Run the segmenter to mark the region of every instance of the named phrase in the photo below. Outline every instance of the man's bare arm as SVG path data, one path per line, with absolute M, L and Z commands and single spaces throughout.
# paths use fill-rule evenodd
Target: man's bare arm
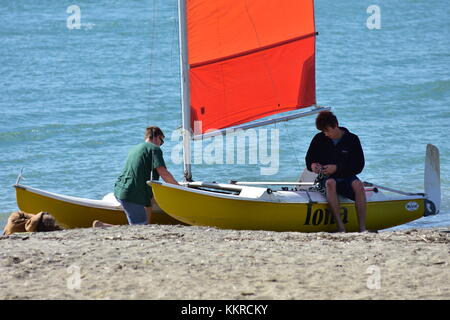
M 165 182 L 177 185 L 179 185 L 178 183 L 173 176 L 165 167 L 161 166 L 157 168 L 156 169 L 158 173 Z

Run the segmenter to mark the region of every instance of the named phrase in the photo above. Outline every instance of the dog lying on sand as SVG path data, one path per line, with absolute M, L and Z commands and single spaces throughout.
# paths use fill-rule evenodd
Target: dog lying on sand
M 37 214 L 31 214 L 19 211 L 12 213 L 9 217 L 6 225 L 4 229 L 4 235 L 8 235 L 12 234 L 16 232 L 36 232 L 53 231 L 64 230 L 59 226 L 58 226 L 54 217 L 46 212 L 40 212 Z

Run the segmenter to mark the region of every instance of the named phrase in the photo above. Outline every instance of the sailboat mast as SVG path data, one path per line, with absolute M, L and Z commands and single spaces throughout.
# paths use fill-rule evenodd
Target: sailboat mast
M 179 28 L 180 59 L 181 81 L 181 97 L 182 119 L 183 150 L 183 159 L 184 179 L 187 181 L 192 181 L 191 164 L 191 141 L 190 118 L 190 99 L 189 76 L 188 50 L 187 41 L 186 0 L 178 0 Z

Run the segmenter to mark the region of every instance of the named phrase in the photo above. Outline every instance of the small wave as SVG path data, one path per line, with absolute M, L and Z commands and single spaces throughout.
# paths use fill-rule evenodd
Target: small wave
M 103 128 L 115 128 L 123 126 L 124 123 L 131 122 L 129 123 L 136 122 L 139 118 L 134 118 L 126 118 L 111 120 L 99 121 L 98 117 L 90 123 L 84 119 L 82 123 L 66 124 L 55 123 L 51 124 L 47 124 L 36 127 L 37 126 L 28 126 L 8 131 L 0 132 L 0 144 L 10 145 L 16 143 L 22 143 L 32 141 L 37 141 L 44 140 L 48 138 L 55 138 L 57 135 L 62 134 L 66 135 L 69 131 L 72 135 L 83 132 L 87 129 L 93 130 Z

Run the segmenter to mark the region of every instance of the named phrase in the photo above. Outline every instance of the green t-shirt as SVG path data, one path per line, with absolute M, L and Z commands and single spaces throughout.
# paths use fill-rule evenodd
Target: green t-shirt
M 121 174 L 117 179 L 114 189 L 114 194 L 118 199 L 146 206 L 150 206 L 153 195 L 151 187 L 146 184 L 146 181 L 151 180 L 151 171 L 153 168 L 153 180 L 159 180 L 159 175 L 155 169 L 161 166 L 166 167 L 163 157 L 162 150 L 153 143 L 145 142 L 135 146 L 129 151 L 127 160 L 124 168 Z

